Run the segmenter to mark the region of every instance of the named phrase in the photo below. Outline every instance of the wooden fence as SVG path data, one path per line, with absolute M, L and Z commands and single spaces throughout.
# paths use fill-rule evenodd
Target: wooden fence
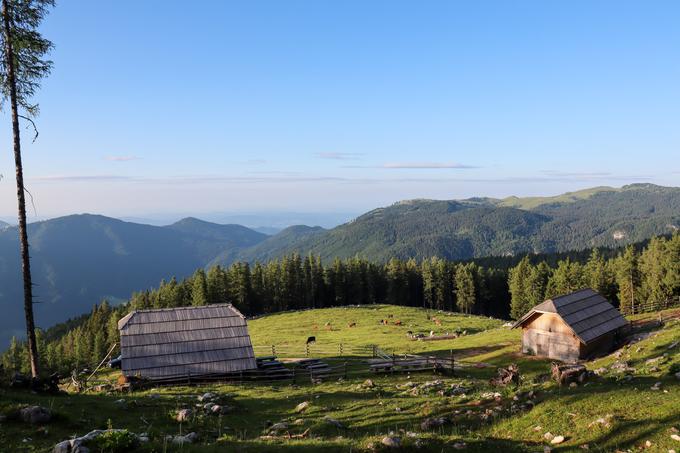
M 347 359 L 359 358 L 374 357 L 375 345 L 361 346 L 356 346 L 346 345 L 342 343 L 334 344 L 312 344 L 302 345 L 291 345 L 287 344 L 279 345 L 258 345 L 253 347 L 256 356 L 270 355 L 282 358 L 307 358 L 311 357 L 324 358 L 349 358 Z
M 680 297 L 677 297 L 663 301 L 648 301 L 642 302 L 635 304 L 632 308 L 632 314 L 638 314 L 654 312 L 660 311 L 673 308 L 680 308 Z

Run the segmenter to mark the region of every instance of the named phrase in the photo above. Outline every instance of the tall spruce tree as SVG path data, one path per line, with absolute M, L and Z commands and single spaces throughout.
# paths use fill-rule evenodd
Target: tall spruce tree
M 639 297 L 638 293 L 640 278 L 638 263 L 638 255 L 633 246 L 628 246 L 625 250 L 616 260 L 616 277 L 619 289 L 619 299 L 620 311 L 625 314 L 630 314 L 635 313 L 637 307 Z
M 475 304 L 475 286 L 474 277 L 470 265 L 458 264 L 455 269 L 455 283 L 456 305 L 459 311 L 468 314 L 472 313 L 473 308 Z
M 37 30 L 47 13 L 49 8 L 54 5 L 54 0 L 2 0 L 2 56 L 0 63 L 0 87 L 4 101 L 8 101 L 10 106 L 16 176 L 18 211 L 18 227 L 23 276 L 24 306 L 30 367 L 32 376 L 37 377 L 39 373 L 39 359 L 36 341 L 33 308 L 32 286 L 26 216 L 25 188 L 24 183 L 19 118 L 32 122 L 31 118 L 38 114 L 38 105 L 32 102 L 32 98 L 40 86 L 40 80 L 50 73 L 52 61 L 44 59 L 52 47 L 51 42 L 43 38 Z

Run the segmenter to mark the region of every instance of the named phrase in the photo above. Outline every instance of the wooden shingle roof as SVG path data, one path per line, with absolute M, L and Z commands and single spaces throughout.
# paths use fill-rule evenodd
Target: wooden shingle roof
M 124 375 L 139 375 L 151 379 L 167 379 L 227 374 L 257 368 L 245 318 L 239 311 L 230 304 L 133 311 L 120 320 L 118 324 L 121 341 L 122 369 Z
M 616 330 L 628 324 L 626 320 L 608 300 L 594 290 L 587 288 L 573 293 L 546 300 L 533 308 L 514 324 L 513 328 L 521 326 L 537 313 L 554 313 L 560 316 L 582 342 L 586 344 L 598 338 L 603 335 Z

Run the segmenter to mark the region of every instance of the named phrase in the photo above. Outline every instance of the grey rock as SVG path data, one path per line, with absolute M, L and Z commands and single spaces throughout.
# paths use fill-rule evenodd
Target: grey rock
M 386 446 L 390 448 L 399 448 L 401 445 L 401 440 L 399 437 L 387 436 L 382 439 L 381 443 Z
M 70 441 L 66 440 L 59 443 L 55 445 L 52 451 L 54 453 L 69 453 L 71 449 L 71 445 Z
M 27 423 L 34 424 L 41 424 L 48 423 L 51 419 L 51 414 L 49 410 L 41 406 L 30 406 L 20 410 L 20 416 L 23 421 Z
M 429 418 L 425 420 L 421 423 L 421 429 L 424 431 L 428 431 L 442 426 L 448 422 L 448 419 L 444 417 L 432 417 L 434 418 Z
M 337 420 L 332 418 L 328 416 L 325 416 L 323 420 L 326 422 L 326 423 L 341 429 L 346 427 L 342 424 L 342 423 Z
M 296 406 L 295 408 L 295 412 L 298 413 L 305 411 L 310 405 L 311 404 L 307 401 L 304 401 Z
M 217 396 L 213 393 L 208 392 L 198 397 L 198 401 L 201 402 L 205 402 L 214 400 L 216 397 Z
M 187 421 L 190 417 L 192 413 L 193 412 L 189 409 L 182 409 L 177 412 L 176 418 L 175 416 L 176 421 L 181 422 L 183 422 Z
M 269 429 L 270 432 L 275 432 L 287 430 L 289 427 L 290 426 L 286 423 L 282 422 L 281 423 L 277 423 L 271 426 Z

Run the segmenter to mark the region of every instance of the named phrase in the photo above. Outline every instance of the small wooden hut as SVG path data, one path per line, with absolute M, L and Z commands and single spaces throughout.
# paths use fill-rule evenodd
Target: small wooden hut
M 547 300 L 533 308 L 513 325 L 513 328 L 521 327 L 523 331 L 522 342 L 523 353 L 552 358 L 567 362 L 571 362 L 610 352 L 615 346 L 620 330 L 629 324 L 626 320 L 609 301 L 592 289 L 583 289 L 572 293 Z
M 122 371 L 125 376 L 138 376 L 153 380 L 177 380 L 224 376 L 258 368 L 249 336 L 245 317 L 230 304 L 212 305 L 133 311 L 120 320 L 118 324 L 121 339 Z

